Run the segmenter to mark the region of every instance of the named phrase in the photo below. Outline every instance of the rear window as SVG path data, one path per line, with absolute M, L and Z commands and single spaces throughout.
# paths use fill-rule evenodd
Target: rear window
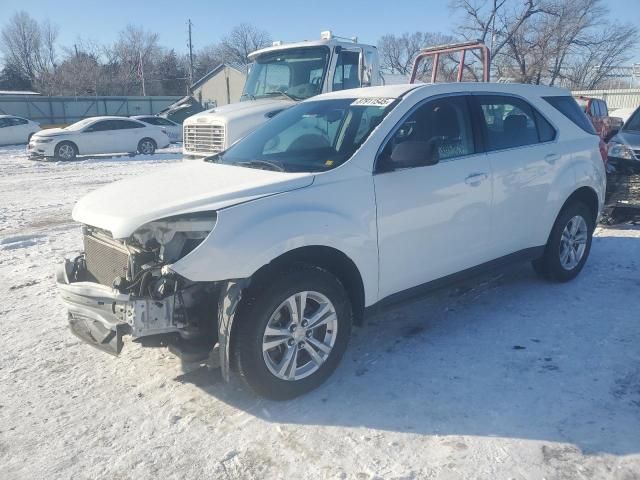
M 552 97 L 544 97 L 545 102 L 546 101 L 559 111 L 581 129 L 590 134 L 597 135 L 597 134 L 591 122 L 578 104 L 575 99 L 569 96 L 554 96 Z

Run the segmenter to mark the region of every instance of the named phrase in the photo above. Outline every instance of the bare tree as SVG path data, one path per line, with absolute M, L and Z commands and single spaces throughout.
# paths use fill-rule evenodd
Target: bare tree
M 233 28 L 229 34 L 223 38 L 220 46 L 223 60 L 241 66 L 246 66 L 249 62 L 248 56 L 251 52 L 270 45 L 271 41 L 271 37 L 269 33 L 254 26 L 249 24 L 243 23 Z
M 591 88 L 602 82 L 613 68 L 621 65 L 629 59 L 629 53 L 638 42 L 638 28 L 631 25 L 617 24 L 614 28 L 608 19 L 609 11 L 603 0 L 528 0 L 524 2 L 513 0 L 452 0 L 451 7 L 463 13 L 458 30 L 465 38 L 479 38 L 492 46 L 493 66 L 500 77 L 507 77 L 525 83 L 544 83 L 553 85 L 559 82 L 574 88 Z
M 413 62 L 417 54 L 425 47 L 453 42 L 454 38 L 450 36 L 438 33 L 426 32 L 416 32 L 411 34 L 407 33 L 398 36 L 391 34 L 384 35 L 378 42 L 378 48 L 380 56 L 381 67 L 389 73 L 407 75 L 411 73 Z
M 40 75 L 51 72 L 55 64 L 55 44 L 57 36 L 57 29 L 47 22 L 40 25 L 23 10 L 14 14 L 2 29 L 0 36 L 0 47 L 5 59 L 5 64 L 11 64 L 15 70 L 34 84 Z
M 160 51 L 158 44 L 158 34 L 147 31 L 140 27 L 129 25 L 119 33 L 119 37 L 115 44 L 105 52 L 112 71 L 116 76 L 121 84 L 121 94 L 142 94 L 142 77 L 145 72 L 151 72 L 152 66 L 158 59 Z

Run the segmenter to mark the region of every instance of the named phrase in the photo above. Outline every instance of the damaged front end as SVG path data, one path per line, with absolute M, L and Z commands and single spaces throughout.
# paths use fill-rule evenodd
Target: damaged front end
M 148 223 L 137 230 L 127 240 L 114 239 L 109 232 L 90 226 L 83 227 L 84 252 L 74 259 L 65 261 L 58 269 L 57 282 L 61 298 L 67 308 L 70 327 L 74 334 L 97 348 L 115 355 L 119 354 L 123 347 L 122 337 L 129 334 L 134 339 L 161 334 L 173 334 L 175 338 L 207 345 L 212 349 L 217 341 L 217 319 L 218 299 L 221 286 L 218 282 L 193 282 L 173 272 L 171 265 L 195 249 L 213 229 L 216 221 L 215 213 L 207 212 L 185 216 L 172 217 Z

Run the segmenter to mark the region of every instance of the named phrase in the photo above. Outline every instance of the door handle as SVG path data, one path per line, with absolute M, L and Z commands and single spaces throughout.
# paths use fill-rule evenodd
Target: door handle
M 545 161 L 550 164 L 554 164 L 560 157 L 558 154 L 554 153 L 549 153 L 551 154 L 547 154 L 544 158 Z
M 465 183 L 472 186 L 476 186 L 480 184 L 480 183 L 488 178 L 488 174 L 486 173 L 472 173 L 465 178 Z

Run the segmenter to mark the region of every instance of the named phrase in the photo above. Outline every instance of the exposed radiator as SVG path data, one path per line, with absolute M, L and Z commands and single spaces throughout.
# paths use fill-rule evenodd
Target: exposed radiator
M 102 239 L 91 235 L 84 235 L 84 247 L 87 272 L 87 276 L 86 280 L 99 283 L 108 286 L 112 286 L 115 278 L 120 277 L 127 277 L 129 265 L 129 255 L 126 249 L 122 246 L 114 242 Z
M 183 140 L 185 150 L 202 153 L 211 154 L 217 153 L 224 150 L 225 136 L 225 127 L 222 125 L 198 124 L 193 124 L 189 125 L 184 125 Z

